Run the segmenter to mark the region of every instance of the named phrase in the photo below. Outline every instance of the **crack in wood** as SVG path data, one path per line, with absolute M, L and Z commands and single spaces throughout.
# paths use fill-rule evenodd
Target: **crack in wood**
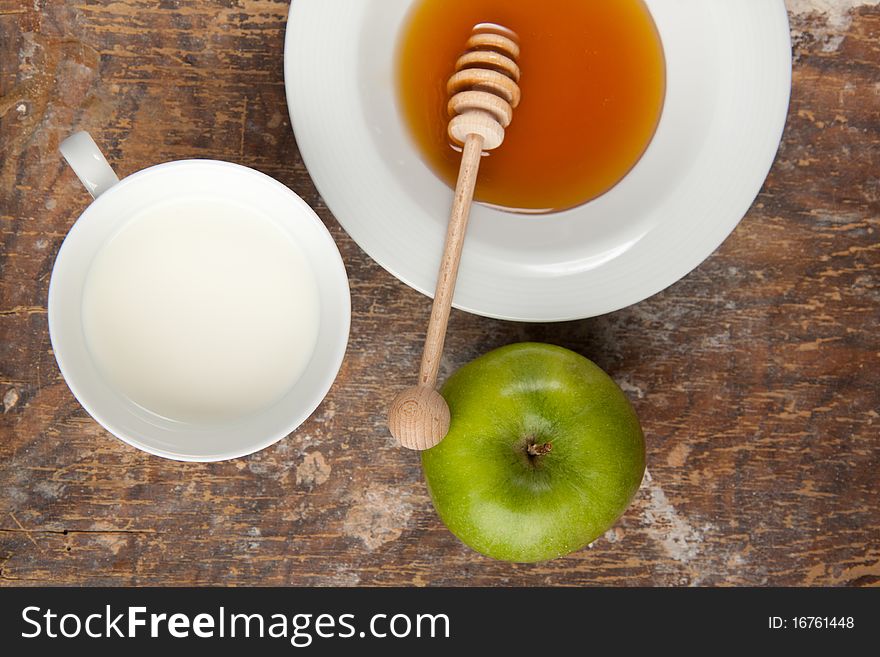
M 63 530 L 10 528 L 0 528 L 0 532 L 29 534 L 34 533 L 63 535 L 63 536 L 79 534 L 162 534 L 167 533 L 157 530 L 138 530 L 134 529 L 128 530 L 123 529 L 115 530 Z

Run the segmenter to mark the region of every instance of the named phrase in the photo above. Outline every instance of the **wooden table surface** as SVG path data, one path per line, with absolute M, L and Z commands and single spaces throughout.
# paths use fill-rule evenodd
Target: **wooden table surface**
M 396 448 L 383 423 L 389 393 L 411 383 L 430 303 L 372 262 L 341 229 L 309 179 L 290 128 L 283 88 L 282 51 L 288 3 L 278 0 L 81 1 L 1 0 L 0 14 L 0 581 L 4 584 L 489 585 L 868 585 L 880 583 L 880 497 L 878 491 L 880 408 L 880 271 L 880 7 L 875 1 L 787 0 L 794 38 L 794 85 L 786 133 L 770 177 L 744 221 L 715 254 L 682 281 L 643 303 L 600 318 L 550 325 L 508 324 L 453 311 L 442 375 L 494 347 L 526 339 L 557 343 L 585 354 L 609 372 L 632 398 L 647 433 L 649 476 L 623 519 L 588 549 L 545 564 L 515 565 L 490 561 L 464 547 L 444 528 L 433 511 L 415 454 Z M 90 198 L 57 153 L 60 140 L 79 128 L 91 131 L 121 175 L 174 158 L 206 157 L 236 161 L 274 176 L 308 200 L 336 238 L 350 274 L 353 303 L 351 342 L 340 376 L 321 408 L 298 431 L 267 450 L 229 462 L 194 465 L 167 461 L 131 449 L 102 430 L 75 401 L 56 367 L 48 337 L 46 307 L 50 271 L 59 245 Z

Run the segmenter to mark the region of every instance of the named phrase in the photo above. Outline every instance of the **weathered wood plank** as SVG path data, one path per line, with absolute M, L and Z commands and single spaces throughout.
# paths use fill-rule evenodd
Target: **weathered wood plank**
M 841 1 L 830 15 L 809 11 L 828 3 L 791 0 L 796 57 L 791 112 L 777 163 L 751 212 L 718 252 L 685 279 L 649 301 L 604 317 L 552 326 L 496 322 L 453 312 L 442 375 L 493 347 L 524 339 L 554 342 L 586 354 L 612 374 L 633 398 L 648 435 L 650 476 L 623 520 L 588 550 L 536 567 L 495 563 L 471 552 L 445 530 L 430 507 L 416 455 L 396 449 L 383 426 L 387 393 L 407 385 L 421 342 L 430 302 L 399 283 L 367 258 L 338 226 L 307 176 L 290 129 L 283 92 L 282 49 L 287 3 L 272 0 L 54 3 L 6 0 L 0 4 L 0 490 L 0 582 L 7 584 L 611 584 L 877 584 L 880 580 L 880 507 L 877 503 L 880 402 L 878 243 L 880 198 L 880 8 Z M 45 310 L 49 273 L 60 242 L 89 197 L 57 155 L 58 142 L 75 129 L 89 129 L 123 175 L 157 162 L 184 157 L 213 157 L 237 161 L 276 176 L 314 206 L 339 243 L 351 278 L 354 310 L 351 345 L 341 375 L 323 406 L 299 431 L 263 453 L 225 464 L 179 464 L 141 454 L 108 436 L 80 409 L 57 372 L 48 339 Z

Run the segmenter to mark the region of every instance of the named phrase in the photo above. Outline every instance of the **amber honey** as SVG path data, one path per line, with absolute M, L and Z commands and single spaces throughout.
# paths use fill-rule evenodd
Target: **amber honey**
M 475 24 L 493 22 L 514 30 L 519 35 L 522 101 L 516 109 L 502 146 L 483 157 L 476 193 L 477 200 L 519 212 L 552 212 L 580 205 L 605 193 L 628 173 L 645 151 L 659 123 L 665 92 L 665 66 L 661 41 L 650 13 L 642 0 L 420 0 L 414 4 L 404 26 L 397 52 L 398 101 L 407 126 L 425 161 L 450 187 L 455 184 L 460 156 L 447 138 L 447 81 Z

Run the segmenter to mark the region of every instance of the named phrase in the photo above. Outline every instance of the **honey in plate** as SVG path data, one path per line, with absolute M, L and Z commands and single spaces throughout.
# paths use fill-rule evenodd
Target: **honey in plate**
M 455 184 L 461 155 L 447 137 L 447 82 L 475 24 L 496 23 L 515 31 L 519 37 L 522 98 L 500 148 L 483 155 L 475 196 L 478 201 L 517 212 L 542 213 L 564 210 L 587 202 L 607 192 L 629 172 L 646 150 L 659 122 L 665 94 L 665 63 L 659 34 L 644 0 L 417 0 L 404 23 L 397 55 L 397 84 L 399 106 L 412 138 L 431 169 L 451 187 Z

